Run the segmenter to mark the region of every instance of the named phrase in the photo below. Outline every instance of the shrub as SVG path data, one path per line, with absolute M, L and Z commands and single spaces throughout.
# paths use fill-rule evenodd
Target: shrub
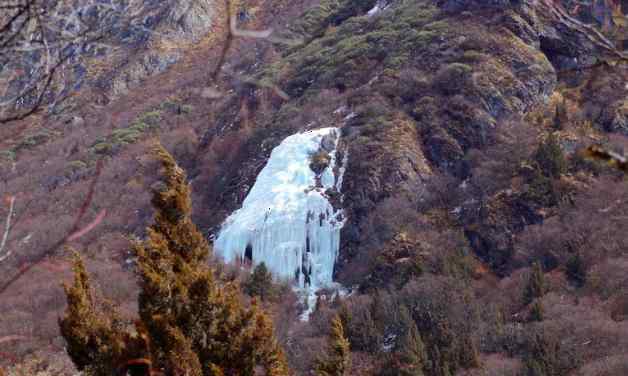
M 328 167 L 331 160 L 329 153 L 323 150 L 319 150 L 310 156 L 310 167 L 316 174 L 320 174 Z
M 546 176 L 539 169 L 534 169 L 530 178 L 527 189 L 524 193 L 524 198 L 527 200 L 542 206 L 553 206 L 559 203 L 560 199 L 559 195 L 555 188 L 555 181 L 551 178 Z
M 93 154 L 109 155 L 114 153 L 119 150 L 122 146 L 135 143 L 141 139 L 145 132 L 158 128 L 159 128 L 159 122 L 161 119 L 161 111 L 156 110 L 145 113 L 132 122 L 130 126 L 126 128 L 121 128 L 113 130 L 110 135 L 105 138 L 97 139 L 90 149 Z
M 567 166 L 567 162 L 559 142 L 556 136 L 551 133 L 539 146 L 534 156 L 534 159 L 540 169 L 545 176 L 555 178 L 559 177 L 561 174 L 565 173 Z
M 524 304 L 529 304 L 535 299 L 540 298 L 546 293 L 547 289 L 543 272 L 541 265 L 538 261 L 533 264 L 532 270 L 528 278 L 528 282 L 525 288 L 523 297 L 524 301 Z
M 544 311 L 542 303 L 540 300 L 536 300 L 532 306 L 532 307 L 530 311 L 529 320 L 532 321 L 542 321 L 544 316 Z
M 585 285 L 587 276 L 587 270 L 585 261 L 582 255 L 578 252 L 571 256 L 569 258 L 566 263 L 566 275 L 568 279 L 578 287 L 581 287 Z
M 271 273 L 263 262 L 254 268 L 253 272 L 246 281 L 243 286 L 244 292 L 253 297 L 258 297 L 262 300 L 272 299 L 276 293 Z
M 12 162 L 14 161 L 16 156 L 14 151 L 12 150 L 0 150 L 0 164 L 2 164 L 6 162 Z
M 53 137 L 59 133 L 45 129 L 41 129 L 36 133 L 29 135 L 22 140 L 14 147 L 14 151 L 18 151 L 24 149 L 29 149 L 34 147 L 45 143 Z
M 447 95 L 452 95 L 457 94 L 464 88 L 470 77 L 472 71 L 472 67 L 468 65 L 460 63 L 453 63 L 439 69 L 433 80 L 434 87 Z
M 400 312 L 401 314 L 400 321 L 404 327 L 402 332 L 397 340 L 397 350 L 393 364 L 389 367 L 388 371 L 390 375 L 411 376 L 420 376 L 424 375 L 424 370 L 427 360 L 427 355 L 424 343 L 419 332 L 415 322 L 413 321 L 407 308 L 403 305 Z
M 67 166 L 71 171 L 75 171 L 84 169 L 88 167 L 87 163 L 83 162 L 85 161 L 78 160 L 74 160 L 74 161 L 69 162 Z
M 525 376 L 554 376 L 563 375 L 560 370 L 559 359 L 558 355 L 559 351 L 559 342 L 541 332 L 532 335 L 527 344 L 528 350 L 525 362 Z

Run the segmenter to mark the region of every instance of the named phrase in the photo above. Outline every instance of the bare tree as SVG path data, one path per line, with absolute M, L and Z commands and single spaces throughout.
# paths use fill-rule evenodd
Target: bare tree
M 65 86 L 68 82 L 65 77 L 72 62 L 89 49 L 96 50 L 113 28 L 119 27 L 124 14 L 124 20 L 131 20 L 133 14 L 123 2 L 114 0 L 111 4 L 92 2 L 85 2 L 80 6 L 57 0 L 0 0 L 0 18 L 0 123 L 5 123 L 26 118 L 46 106 L 53 106 L 69 94 L 72 89 Z

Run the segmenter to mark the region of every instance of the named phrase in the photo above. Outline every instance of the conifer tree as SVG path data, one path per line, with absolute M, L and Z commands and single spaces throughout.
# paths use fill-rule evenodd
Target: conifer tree
M 105 376 L 124 374 L 133 367 L 145 367 L 149 371 L 157 370 L 167 375 L 206 376 L 253 376 L 260 367 L 268 376 L 280 376 L 288 374 L 285 358 L 273 335 L 271 320 L 254 302 L 249 309 L 242 305 L 239 286 L 233 282 L 222 281 L 220 277 L 207 263 L 210 250 L 206 239 L 191 221 L 191 202 L 185 173 L 163 147 L 157 145 L 155 152 L 165 171 L 165 184 L 153 192 L 152 202 L 156 210 L 155 223 L 149 227 L 146 241 L 136 241 L 133 247 L 136 255 L 140 280 L 139 317 L 134 331 L 125 326 L 112 310 L 104 311 L 94 301 L 87 274 L 80 259 L 76 260 L 74 285 L 65 287 L 69 305 L 60 323 L 61 331 L 68 344 L 68 353 L 78 368 L 88 375 Z
M 272 299 L 275 294 L 272 275 L 264 263 L 262 262 L 254 268 L 253 272 L 246 281 L 243 287 L 245 292 L 251 296 L 258 297 L 262 300 Z
M 539 146 L 534 157 L 540 169 L 546 177 L 557 178 L 567 170 L 567 162 L 558 139 L 554 134 L 550 134 Z
M 540 263 L 536 262 L 533 265 L 531 275 L 530 273 L 529 279 L 524 292 L 524 304 L 530 304 L 534 299 L 542 297 L 546 291 L 544 276 Z
M 586 281 L 587 271 L 585 262 L 583 257 L 579 251 L 569 258 L 566 264 L 566 274 L 569 280 L 573 282 L 577 287 L 581 287 L 585 285 Z
M 74 282 L 72 286 L 64 285 L 68 304 L 64 318 L 60 322 L 60 332 L 66 340 L 67 351 L 78 369 L 89 375 L 114 375 L 118 373 L 118 368 L 134 359 L 146 359 L 145 348 L 142 344 L 143 340 L 141 336 L 130 336 L 123 328 L 123 324 L 115 311 L 104 312 L 104 307 L 98 307 L 94 298 L 87 272 L 80 258 L 75 253 L 74 260 Z
M 351 362 L 350 355 L 350 344 L 348 340 L 345 336 L 343 326 L 340 318 L 337 314 L 332 321 L 331 334 L 329 347 L 326 359 L 318 360 L 316 367 L 316 376 L 342 376 L 349 375 L 349 371 Z
M 542 321 L 544 317 L 544 311 L 543 306 L 540 300 L 536 300 L 532 306 L 531 309 L 529 319 L 531 321 Z
M 525 366 L 526 376 L 556 376 L 564 374 L 559 369 L 558 365 L 559 365 L 558 355 L 559 351 L 559 342 L 546 336 L 543 332 L 532 335 L 527 346 L 529 346 L 528 353 L 525 360 Z
M 399 347 L 399 360 L 400 366 L 398 371 L 398 375 L 403 376 L 424 376 L 424 366 L 427 356 L 425 346 L 422 340 L 416 324 L 411 321 L 407 331 L 402 337 Z

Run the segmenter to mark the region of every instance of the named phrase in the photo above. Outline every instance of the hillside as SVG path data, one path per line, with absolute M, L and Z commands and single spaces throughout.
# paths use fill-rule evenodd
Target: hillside
M 6 241 L 0 242 L 0 365 L 12 374 L 41 372 L 74 375 L 57 322 L 66 304 L 61 282 L 71 280 L 70 246 L 82 254 L 99 290 L 130 320 L 137 307 L 138 290 L 129 238 L 144 238 L 153 216 L 149 194 L 160 186 L 157 163 L 147 150 L 158 139 L 188 173 L 192 193 L 194 221 L 214 244 L 215 265 L 250 289 L 248 270 L 263 261 L 276 278 L 276 293 L 263 304 L 274 316 L 276 334 L 296 375 L 311 375 L 315 359 L 322 353 L 332 317 L 339 313 L 351 346 L 353 375 L 628 375 L 628 183 L 622 170 L 591 158 L 586 148 L 595 145 L 623 156 L 628 143 L 628 8 L 626 1 L 480 0 L 248 0 L 225 2 L 208 1 L 130 2 L 132 9 L 115 9 L 99 22 L 111 22 L 104 39 L 89 43 L 65 62 L 46 98 L 44 109 L 21 119 L 0 124 L 0 195 L 5 199 L 0 211 Z M 26 54 L 0 69 L 3 99 L 16 95 L 29 79 L 22 71 L 36 72 L 43 56 Z M 420 373 L 407 373 L 406 334 L 414 327 L 425 348 Z M 26 96 L 0 114 L 21 114 L 37 102 L 37 96 Z M 86 1 L 66 4 L 88 14 L 94 5 Z

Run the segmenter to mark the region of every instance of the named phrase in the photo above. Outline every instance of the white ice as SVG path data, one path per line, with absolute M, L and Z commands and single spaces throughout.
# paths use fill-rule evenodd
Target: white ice
M 307 305 L 312 305 L 312 295 L 317 289 L 332 285 L 333 268 L 339 251 L 340 231 L 344 223 L 341 210 L 334 210 L 325 192 L 329 189 L 340 189 L 341 177 L 336 178 L 333 171 L 336 164 L 339 132 L 336 128 L 325 128 L 296 134 L 288 137 L 272 151 L 271 156 L 239 209 L 226 219 L 214 243 L 215 253 L 227 262 L 242 261 L 248 257 L 254 265 L 264 262 L 276 278 L 293 281 L 309 297 Z M 319 150 L 325 136 L 332 140 L 333 150 L 329 152 L 331 159 L 329 166 L 317 177 L 310 167 L 310 156 Z M 344 157 L 342 163 L 347 163 Z
M 380 11 L 381 9 L 378 2 L 372 9 L 367 12 L 367 15 L 370 17 L 374 15 Z
M 379 0 L 374 7 L 367 12 L 367 16 L 370 17 L 374 16 L 375 15 L 388 7 L 388 1 L 384 0 Z

